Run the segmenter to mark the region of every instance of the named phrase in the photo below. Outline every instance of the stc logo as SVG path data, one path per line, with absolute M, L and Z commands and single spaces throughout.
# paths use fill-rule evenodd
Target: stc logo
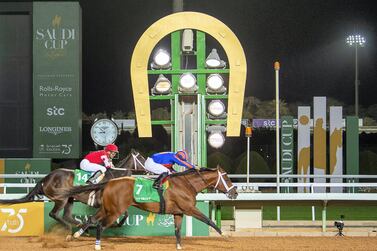
M 1 228 L 1 231 L 6 231 L 10 233 L 16 233 L 21 231 L 24 226 L 24 220 L 21 214 L 23 214 L 27 213 L 27 209 L 26 208 L 22 208 L 18 210 L 17 215 L 15 210 L 11 208 L 1 208 L 0 211 L 2 213 L 8 215 L 8 217 L 16 216 L 17 218 L 17 220 L 9 220 L 11 219 L 6 220 L 6 221 Z
M 46 109 L 46 114 L 49 116 L 63 116 L 65 113 L 65 109 L 60 107 L 61 108 L 59 108 L 55 106 L 51 107 L 50 107 Z

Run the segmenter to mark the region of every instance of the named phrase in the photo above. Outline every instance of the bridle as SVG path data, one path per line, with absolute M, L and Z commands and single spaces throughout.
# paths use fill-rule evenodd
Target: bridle
M 220 170 L 217 170 L 218 177 L 217 179 L 216 186 L 215 184 L 214 189 L 218 189 L 217 188 L 221 180 L 221 182 L 226 190 L 226 194 L 227 193 L 236 186 L 233 185 L 230 187 L 229 188 L 223 176 L 227 174 L 225 172 L 221 174 Z M 205 184 L 209 187 L 209 184 L 200 173 L 200 171 L 196 170 L 199 175 Z M 189 183 L 191 184 L 190 181 Z
M 132 153 L 131 154 L 133 158 L 134 164 L 134 169 L 137 170 L 137 163 L 140 164 L 145 170 L 145 167 L 143 163 L 141 163 L 141 162 L 138 158 L 138 156 L 141 154 L 139 153 L 136 154 Z
M 222 177 L 227 174 L 225 173 L 226 172 L 222 173 L 218 170 L 217 169 L 218 174 L 218 178 L 215 186 L 214 187 L 216 190 L 217 188 L 220 183 L 221 180 L 221 182 L 225 188 L 227 193 L 236 186 L 233 185 L 230 187 L 229 188 L 224 178 Z
M 132 159 L 133 157 L 134 166 L 134 170 L 137 170 L 137 164 L 140 164 L 145 170 L 145 166 L 144 165 L 138 158 L 139 155 L 142 156 L 141 154 L 137 152 L 136 154 L 132 153 L 131 152 Z M 127 169 L 125 168 L 123 168 L 111 167 L 111 169 L 123 171 Z M 127 162 L 129 158 L 127 158 L 126 160 Z

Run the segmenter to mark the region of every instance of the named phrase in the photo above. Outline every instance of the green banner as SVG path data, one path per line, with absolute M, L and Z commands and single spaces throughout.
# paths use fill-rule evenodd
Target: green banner
M 51 169 L 51 159 L 4 159 L 4 165 L 3 169 L 5 174 L 48 174 Z M 6 178 L 4 182 L 7 183 L 13 183 L 34 184 L 43 178 L 22 177 L 24 178 Z M 7 188 L 7 193 L 28 193 L 32 188 Z
M 128 210 L 129 216 L 122 227 L 114 228 L 109 228 L 104 231 L 104 236 L 174 236 L 175 232 L 174 219 L 173 215 L 165 214 L 167 215 L 161 215 L 144 211 L 134 207 L 130 207 Z M 94 215 L 97 209 L 90 207 L 81 203 L 75 203 L 74 205 L 73 214 L 75 219 L 81 222 L 86 221 L 90 215 Z M 192 236 L 209 236 L 209 226 L 193 218 L 192 229 Z M 54 224 L 59 224 L 48 215 L 54 205 L 54 203 L 49 202 L 45 204 L 44 216 L 45 226 L 45 233 L 52 229 Z M 209 212 L 209 206 L 208 202 L 197 202 L 198 209 L 203 213 L 208 216 Z M 181 230 L 182 237 L 186 235 L 186 217 L 184 217 Z M 89 233 L 95 237 L 95 229 L 91 229 Z
M 294 142 L 293 135 L 293 117 L 291 116 L 282 116 L 281 121 L 281 174 L 286 175 L 294 174 L 293 173 L 294 154 L 293 149 Z M 290 183 L 293 180 L 289 178 L 284 178 L 283 177 L 282 182 Z M 286 192 L 290 192 L 291 188 L 286 188 L 285 190 Z
M 81 150 L 81 113 L 82 109 L 81 104 L 81 10 L 78 2 L 34 2 L 33 7 L 33 113 L 33 157 L 62 158 L 79 158 Z

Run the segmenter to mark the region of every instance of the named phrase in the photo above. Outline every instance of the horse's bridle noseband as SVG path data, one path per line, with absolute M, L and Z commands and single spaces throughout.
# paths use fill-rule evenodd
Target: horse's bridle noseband
M 226 173 L 222 173 L 218 170 L 217 169 L 218 177 L 215 187 L 214 185 L 214 189 L 218 189 L 217 188 L 220 183 L 220 180 L 226 190 L 226 194 L 227 193 L 236 186 L 233 185 L 230 187 L 229 188 L 224 178 L 222 177 L 227 174 Z M 201 177 L 205 184 L 209 185 L 207 181 L 203 178 L 199 171 L 197 171 L 200 177 Z
M 236 186 L 233 185 L 230 187 L 229 188 L 224 178 L 222 177 L 227 174 L 225 173 L 226 172 L 222 173 L 218 170 L 217 169 L 218 175 L 218 179 L 215 186 L 214 187 L 216 190 L 220 182 L 221 180 L 221 182 L 225 188 L 227 193 Z

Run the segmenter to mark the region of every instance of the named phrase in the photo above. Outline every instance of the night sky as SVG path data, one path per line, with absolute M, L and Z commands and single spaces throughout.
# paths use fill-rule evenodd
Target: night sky
M 288 102 L 312 103 L 312 97 L 316 95 L 332 97 L 350 105 L 354 104 L 354 95 L 355 61 L 354 50 L 346 45 L 345 39 L 348 35 L 359 33 L 366 38 L 366 46 L 359 50 L 360 105 L 367 106 L 377 103 L 375 96 L 377 89 L 377 52 L 376 48 L 377 36 L 377 7 L 374 0 L 224 0 L 185 0 L 184 10 L 206 13 L 225 23 L 238 37 L 245 51 L 248 66 L 248 70 L 245 96 L 255 96 L 263 100 L 274 98 L 275 88 L 273 63 L 277 60 L 281 62 L 280 89 L 280 97 Z M 83 37 L 83 111 L 88 114 L 106 111 L 110 113 L 118 110 L 127 111 L 133 110 L 133 104 L 130 77 L 130 63 L 133 49 L 143 32 L 154 22 L 163 17 L 172 13 L 172 1 L 140 0 L 129 1 L 119 0 L 81 0 Z

